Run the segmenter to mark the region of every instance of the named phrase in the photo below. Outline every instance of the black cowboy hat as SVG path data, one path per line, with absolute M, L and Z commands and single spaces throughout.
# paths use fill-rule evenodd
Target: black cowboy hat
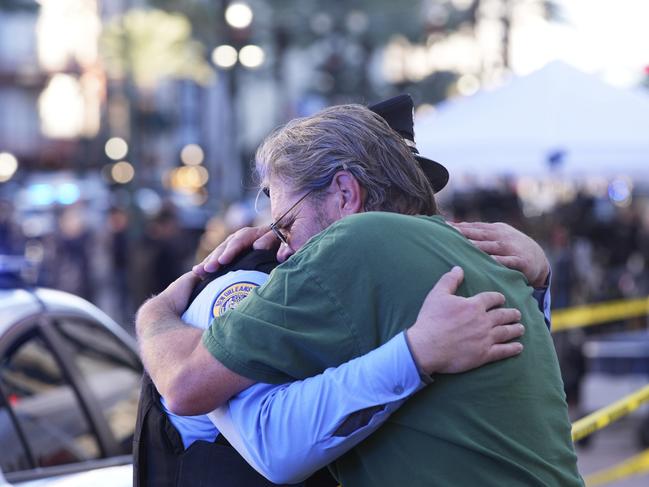
M 435 192 L 438 192 L 446 186 L 450 175 L 444 166 L 437 162 L 420 155 L 416 147 L 414 137 L 414 104 L 410 95 L 403 94 L 369 106 L 369 109 L 383 118 L 393 130 L 394 130 L 402 137 L 413 153 L 415 158 L 431 183 Z

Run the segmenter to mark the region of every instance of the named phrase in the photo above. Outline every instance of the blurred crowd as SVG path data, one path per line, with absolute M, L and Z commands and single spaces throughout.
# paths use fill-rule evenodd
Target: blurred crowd
M 504 184 L 496 188 L 473 190 L 469 192 L 457 192 L 447 201 L 446 210 L 448 216 L 458 221 L 503 221 L 512 225 L 530 235 L 542 245 L 552 265 L 552 301 L 554 309 L 621 298 L 649 295 L 649 274 L 645 271 L 649 258 L 649 195 L 638 194 L 621 204 L 617 204 L 605 194 L 596 196 L 580 189 L 570 201 L 558 204 L 550 211 L 534 216 L 526 216 L 514 185 Z
M 214 215 L 201 228 L 188 227 L 179 209 L 172 202 L 166 201 L 152 215 L 134 214 L 130 209 L 113 206 L 102 215 L 93 215 L 90 208 L 81 203 L 53 209 L 54 224 L 34 236 L 27 221 L 22 221 L 9 201 L 0 202 L 0 247 L 3 254 L 22 254 L 38 268 L 34 283 L 72 292 L 98 304 L 119 320 L 129 320 L 134 309 L 150 295 L 159 292 L 194 263 L 202 259 L 231 233 L 244 226 L 268 221 L 267 210 L 256 212 L 253 203 L 237 202 Z M 649 256 L 649 196 L 637 195 L 623 205 L 617 205 L 605 196 L 595 196 L 579 191 L 571 201 L 557 205 L 550 211 L 534 216 L 526 216 L 514 184 L 453 192 L 443 200 L 442 211 L 447 218 L 457 221 L 505 221 L 534 237 L 544 248 L 552 264 L 552 300 L 554 309 L 614 299 L 649 295 L 649 273 L 645 272 Z
M 33 216 L 24 217 L 18 214 L 10 201 L 0 199 L 0 253 L 7 255 L 24 255 L 27 265 L 23 278 L 27 284 L 60 289 L 82 297 L 96 304 L 131 332 L 135 309 L 146 299 L 161 291 L 196 262 L 201 260 L 231 233 L 244 226 L 253 225 L 265 218 L 266 212 L 256 213 L 249 204 L 235 203 L 209 219 L 203 227 L 196 228 L 185 221 L 181 209 L 169 201 L 164 202 L 156 212 L 149 215 L 114 205 L 98 216 L 97 210 L 83 203 L 52 208 L 50 214 L 40 216 L 51 223 L 35 225 Z
M 101 215 L 82 203 L 53 209 L 54 224 L 35 234 L 28 220 L 22 221 L 10 202 L 0 201 L 0 245 L 3 253 L 24 254 L 32 269 L 31 280 L 36 284 L 60 289 L 82 296 L 98 305 L 131 332 L 135 309 L 148 297 L 162 290 L 177 277 L 203 258 L 231 233 L 244 226 L 269 222 L 267 209 L 257 212 L 254 203 L 237 202 L 214 215 L 202 226 L 189 226 L 178 207 L 167 200 L 154 214 L 147 215 L 116 206 L 110 208 Z M 493 187 L 472 188 L 468 191 L 455 190 L 442 198 L 442 212 L 447 218 L 457 221 L 504 221 L 534 237 L 544 248 L 552 265 L 552 301 L 554 309 L 615 299 L 649 296 L 649 273 L 645 271 L 649 258 L 649 195 L 638 190 L 620 205 L 605 193 L 596 195 L 580 190 L 570 199 L 534 216 L 526 215 L 516 184 L 506 181 Z M 563 371 L 568 400 L 575 405 L 579 403 L 580 384 L 586 368 L 581 347 L 587 335 L 622 327 L 633 328 L 634 322 L 559 333 L 554 336 Z M 636 327 L 646 326 L 641 318 Z

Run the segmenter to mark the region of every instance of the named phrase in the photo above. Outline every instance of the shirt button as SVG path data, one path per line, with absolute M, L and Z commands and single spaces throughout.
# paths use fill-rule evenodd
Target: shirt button
M 404 389 L 402 386 L 396 386 L 393 390 L 393 392 L 397 395 L 399 395 L 403 393 Z

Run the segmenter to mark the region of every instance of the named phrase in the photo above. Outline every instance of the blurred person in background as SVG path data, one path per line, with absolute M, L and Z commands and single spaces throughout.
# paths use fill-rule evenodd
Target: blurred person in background
M 649 295 L 649 201 L 645 201 L 639 208 L 640 218 L 640 229 L 638 233 L 638 239 L 636 247 L 638 256 L 635 261 L 633 267 L 638 277 L 640 291 L 641 295 Z
M 156 214 L 146 222 L 144 234 L 136 245 L 131 279 L 135 286 L 134 291 L 136 303 L 141 303 L 150 296 L 163 290 L 181 274 L 191 260 L 191 242 L 184 235 L 181 229 L 176 207 L 171 202 L 166 202 Z
M 4 199 L 0 199 L 0 255 L 23 255 L 25 248 L 25 239 L 21 228 L 16 222 L 14 218 L 14 209 L 13 204 L 9 201 Z
M 55 287 L 92 301 L 94 297 L 93 272 L 90 253 L 93 246 L 94 237 L 87 221 L 86 208 L 77 204 L 62 209 L 58 218 L 58 231 L 56 238 Z
M 119 322 L 125 326 L 132 321 L 133 311 L 132 292 L 129 280 L 130 263 L 129 227 L 129 215 L 126 209 L 114 206 L 109 209 L 108 218 L 108 232 L 110 254 L 111 274 L 111 286 L 116 302 L 116 310 L 119 315 Z
M 550 246 L 548 255 L 553 271 L 552 299 L 553 307 L 558 309 L 568 307 L 572 301 L 571 295 L 573 287 L 573 261 L 572 250 L 570 245 L 571 239 L 568 231 L 566 227 L 559 223 L 555 223 L 551 228 L 550 233 Z
M 585 374 L 585 359 L 582 349 L 584 338 L 583 330 L 579 329 L 562 331 L 552 336 L 560 364 L 563 383 L 567 401 L 570 408 L 571 418 L 576 419 L 582 416 L 580 406 L 582 382 Z M 560 309 L 569 307 L 572 302 L 572 294 L 574 287 L 574 262 L 569 231 L 564 225 L 554 222 L 550 230 L 550 247 L 547 254 L 553 270 L 552 283 L 552 299 L 553 309 Z
M 150 239 L 147 245 L 147 249 L 151 254 L 151 262 L 150 275 L 152 279 L 152 287 L 151 291 L 154 295 L 165 288 L 183 272 L 186 262 L 185 247 L 175 207 L 169 205 L 163 207 L 150 223 L 149 234 Z

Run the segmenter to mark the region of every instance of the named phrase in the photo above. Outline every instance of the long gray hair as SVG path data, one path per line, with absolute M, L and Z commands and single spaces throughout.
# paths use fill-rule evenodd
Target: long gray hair
M 390 128 L 385 120 L 361 105 L 350 104 L 330 107 L 310 117 L 294 119 L 268 136 L 258 149 L 256 155 L 256 172 L 262 187 L 267 187 L 271 178 L 277 178 L 296 192 L 326 188 L 337 171 L 344 169 L 350 172 L 367 192 L 364 207 L 364 211 L 386 211 L 407 214 L 436 214 L 437 210 L 431 185 L 400 135 Z

